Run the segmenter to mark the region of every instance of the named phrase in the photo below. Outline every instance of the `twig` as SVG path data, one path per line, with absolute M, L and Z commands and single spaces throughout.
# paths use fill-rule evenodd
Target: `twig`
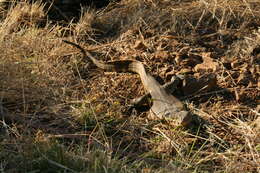
M 88 136 L 90 136 L 90 134 L 59 134 L 57 135 L 48 135 L 47 138 L 80 138 Z

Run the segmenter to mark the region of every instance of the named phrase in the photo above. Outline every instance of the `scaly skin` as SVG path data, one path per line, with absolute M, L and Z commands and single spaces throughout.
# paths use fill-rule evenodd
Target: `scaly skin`
M 100 68 L 109 71 L 122 72 L 126 72 L 137 73 L 140 77 L 145 89 L 151 95 L 153 104 L 150 111 L 152 113 L 150 114 L 152 118 L 158 118 L 160 119 L 169 118 L 177 120 L 181 125 L 186 126 L 190 124 L 192 120 L 192 116 L 190 112 L 186 110 L 184 104 L 179 100 L 168 92 L 169 90 L 158 83 L 145 69 L 144 65 L 140 61 L 128 60 L 119 61 L 105 62 L 100 61 L 95 58 L 87 51 L 80 46 L 74 43 L 69 41 L 63 40 L 64 42 L 73 46 L 77 48 L 81 51 L 85 58 L 90 58 L 95 65 Z

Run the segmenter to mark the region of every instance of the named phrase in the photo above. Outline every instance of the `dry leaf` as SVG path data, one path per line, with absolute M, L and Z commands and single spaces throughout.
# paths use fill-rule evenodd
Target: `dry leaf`
M 208 91 L 215 87 L 216 87 L 217 83 L 216 75 L 212 74 L 207 75 L 203 76 L 198 79 L 196 79 L 192 77 L 188 77 L 183 81 L 183 85 L 182 90 L 185 95 L 190 95 L 194 94 L 198 92 L 200 92 L 200 93 Z
M 170 56 L 169 55 L 168 51 L 156 51 L 155 54 L 155 58 L 166 59 Z
M 190 55 L 189 53 L 187 58 L 183 60 L 181 64 L 184 66 L 187 66 L 194 67 L 198 64 L 202 63 L 203 61 L 202 62 L 202 57 L 199 55 L 191 53 Z
M 175 74 L 185 74 L 192 73 L 192 69 L 190 68 L 182 68 Z
M 214 72 L 218 70 L 219 68 L 219 64 L 212 59 L 211 57 L 211 53 L 202 53 L 202 55 L 203 63 L 199 64 L 195 66 L 195 71 L 198 72 L 202 72 L 209 71 Z

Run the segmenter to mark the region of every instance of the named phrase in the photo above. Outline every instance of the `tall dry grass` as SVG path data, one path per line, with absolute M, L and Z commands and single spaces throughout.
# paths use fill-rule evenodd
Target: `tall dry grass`
M 255 172 L 259 171 L 259 75 L 259 9 L 260 3 L 256 1 L 228 1 L 224 0 L 210 1 L 204 0 L 196 1 L 188 0 L 184 1 L 122 0 L 121 2 L 113 3 L 102 9 L 83 9 L 79 23 L 67 23 L 66 26 L 48 20 L 48 15 L 42 2 L 30 3 L 26 1 L 14 2 L 8 9 L 1 1 L 0 46 L 0 113 L 1 117 L 0 136 L 0 168 L 2 172 L 158 172 Z M 190 109 L 205 120 L 208 124 L 188 129 L 177 128 L 172 122 L 149 120 L 146 113 L 127 112 L 130 100 L 144 93 L 140 79 L 134 74 L 125 74 L 105 73 L 92 65 L 87 59 L 83 59 L 75 49 L 62 43 L 61 39 L 68 39 L 79 43 L 93 52 L 96 57 L 105 61 L 120 59 L 136 59 L 145 63 L 151 73 L 160 77 L 167 83 L 172 75 L 180 73 L 195 76 L 201 76 L 208 72 L 195 71 L 195 58 L 210 54 L 219 67 L 214 73 L 217 77 L 217 86 L 213 91 L 188 97 L 185 102 Z

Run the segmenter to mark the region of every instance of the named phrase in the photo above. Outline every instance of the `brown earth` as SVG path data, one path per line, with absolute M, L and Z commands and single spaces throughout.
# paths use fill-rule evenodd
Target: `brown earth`
M 238 172 L 259 172 L 260 155 L 259 110 L 260 19 L 260 3 L 254 0 L 238 1 L 192 1 L 121 0 L 110 4 L 104 8 L 98 9 L 83 8 L 82 15 L 78 22 L 58 21 L 50 20 L 44 6 L 39 3 L 31 4 L 23 1 L 7 8 L 0 8 L 0 50 L 0 113 L 1 117 L 0 134 L 0 151 L 1 169 L 5 172 L 55 171 L 82 172 Z M 99 59 L 105 61 L 131 59 L 142 61 L 150 72 L 162 83 L 169 82 L 172 76 L 178 74 L 198 78 L 209 75 L 216 76 L 217 81 L 211 89 L 183 97 L 182 99 L 190 110 L 202 118 L 206 124 L 185 129 L 178 127 L 171 120 L 149 120 L 146 112 L 128 111 L 131 100 L 145 93 L 138 75 L 109 73 L 96 68 L 88 59 L 83 59 L 76 49 L 61 42 L 62 38 L 81 44 Z M 183 90 L 179 95 L 185 95 L 188 91 Z

